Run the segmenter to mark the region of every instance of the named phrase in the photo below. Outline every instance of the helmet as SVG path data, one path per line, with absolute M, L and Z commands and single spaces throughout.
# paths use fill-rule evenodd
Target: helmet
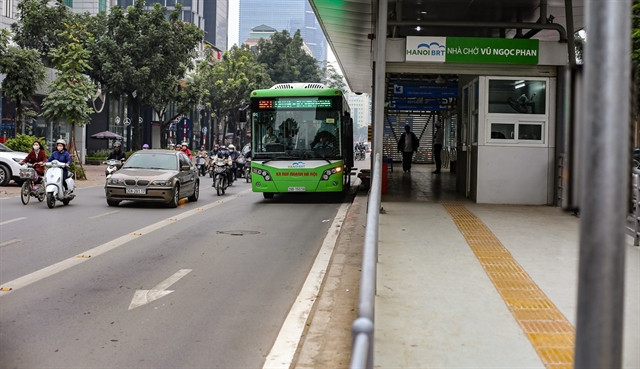
M 59 139 L 56 141 L 56 145 L 59 144 L 61 144 L 65 146 L 66 148 L 66 141 L 63 139 Z
M 144 144 L 143 147 L 143 149 L 149 149 L 149 145 L 148 144 Z
M 114 149 L 116 147 L 120 147 L 122 146 L 121 143 L 122 142 L 116 141 L 115 141 L 113 145 Z
M 173 147 L 176 145 L 172 143 L 171 144 L 170 142 L 169 147 Z
M 188 143 L 186 142 L 182 142 L 181 146 L 188 146 Z
M 228 149 L 232 150 L 236 148 L 235 147 L 233 144 L 230 144 L 228 147 Z

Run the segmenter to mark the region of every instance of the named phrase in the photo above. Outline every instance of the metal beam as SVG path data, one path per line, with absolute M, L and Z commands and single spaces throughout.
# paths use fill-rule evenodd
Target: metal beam
M 567 41 L 567 33 L 565 29 L 562 25 L 554 23 L 548 23 L 544 24 L 536 23 L 500 22 L 468 22 L 446 21 L 391 21 L 387 23 L 390 26 L 400 26 L 413 27 L 417 26 L 432 27 L 450 27 L 473 28 L 524 29 L 553 30 L 558 32 L 561 42 Z

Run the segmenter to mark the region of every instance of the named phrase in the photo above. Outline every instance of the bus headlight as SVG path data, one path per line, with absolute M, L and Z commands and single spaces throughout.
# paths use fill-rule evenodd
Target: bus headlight
M 251 171 L 254 173 L 261 176 L 266 180 L 264 181 L 271 181 L 272 179 L 272 178 L 269 172 L 265 170 L 258 168 L 253 168 L 252 166 Z

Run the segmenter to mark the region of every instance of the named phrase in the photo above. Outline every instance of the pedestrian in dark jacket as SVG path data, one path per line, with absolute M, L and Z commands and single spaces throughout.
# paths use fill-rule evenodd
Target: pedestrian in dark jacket
M 419 141 L 417 137 L 410 129 L 410 125 L 404 125 L 405 132 L 401 136 L 397 146 L 397 150 L 402 153 L 402 163 L 404 173 L 410 172 L 413 153 L 417 151 L 419 145 Z

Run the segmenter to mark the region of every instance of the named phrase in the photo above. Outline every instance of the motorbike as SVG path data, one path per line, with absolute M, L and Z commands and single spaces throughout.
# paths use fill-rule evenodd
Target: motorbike
M 244 173 L 243 174 L 247 183 L 250 183 L 251 181 L 251 157 L 247 157 L 246 160 L 243 170 L 244 170 Z
M 63 167 L 66 165 L 56 160 L 45 164 L 48 168 L 45 174 L 46 201 L 49 208 L 54 208 L 56 200 L 61 201 L 64 205 L 68 205 L 69 203 L 75 196 L 73 192 L 75 185 L 72 175 L 65 179 L 63 179 Z M 66 182 L 68 190 L 64 191 L 63 180 Z
M 237 159 L 235 160 L 236 164 L 236 170 L 235 177 L 238 178 L 242 177 L 244 174 L 244 168 L 246 164 L 246 159 L 243 155 L 239 155 Z
M 213 164 L 213 170 L 214 174 L 213 179 L 213 184 L 212 186 L 216 189 L 218 196 L 224 195 L 225 192 L 229 184 L 228 181 L 228 167 L 226 160 L 222 159 L 216 159 Z
M 33 167 L 33 164 L 27 163 L 27 168 L 21 168 L 19 174 L 20 178 L 24 180 L 22 184 L 21 191 L 21 200 L 24 205 L 28 205 L 31 196 L 38 198 L 39 203 L 43 201 L 45 197 L 45 187 L 42 180 L 37 173 Z
M 206 162 L 206 158 L 202 155 L 197 155 L 195 164 L 197 169 L 198 176 L 202 176 L 206 175 L 206 168 L 207 170 Z
M 364 149 L 357 149 L 355 153 L 355 160 L 365 160 L 365 153 Z
M 122 161 L 114 159 L 109 159 L 104 162 L 102 162 L 108 166 L 105 170 L 105 175 L 107 179 L 109 179 L 113 173 L 114 173 L 122 167 L 123 163 Z

